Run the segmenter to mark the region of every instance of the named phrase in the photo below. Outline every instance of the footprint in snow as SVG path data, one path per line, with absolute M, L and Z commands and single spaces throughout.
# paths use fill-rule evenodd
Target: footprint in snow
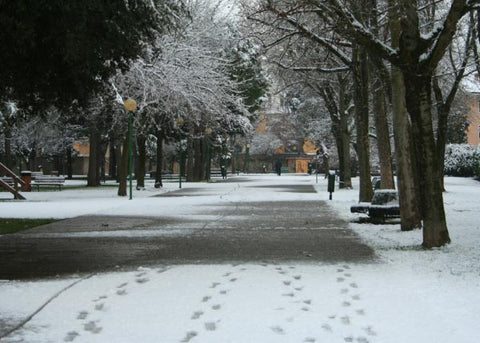
M 195 311 L 192 316 L 191 318 L 192 320 L 196 320 L 200 318 L 204 313 L 205 312 L 199 311 Z
M 208 302 L 211 298 L 211 296 L 205 296 L 202 298 L 202 302 L 204 303 Z
M 222 284 L 218 282 L 213 282 L 211 286 L 209 287 L 213 289 Z
M 281 335 L 285 334 L 284 329 L 279 326 L 273 326 L 275 327 L 271 327 L 271 330 L 275 333 Z
M 180 342 L 185 343 L 191 342 L 190 341 L 190 340 L 198 335 L 199 334 L 195 331 L 189 331 L 188 333 L 187 331 L 186 337 Z
M 331 325 L 330 325 L 326 323 L 322 325 L 321 328 L 326 331 L 328 332 L 332 332 L 332 328 Z
M 124 289 L 120 289 L 116 291 L 116 294 L 119 295 L 126 295 L 127 293 L 128 292 Z
M 341 317 L 340 319 L 342 323 L 342 324 L 346 325 L 350 325 L 351 321 L 350 323 L 350 317 L 348 316 L 343 316 L 345 317 Z
M 286 293 L 282 294 L 282 296 L 287 297 L 295 297 L 295 295 L 292 291 L 292 293 Z
M 365 315 L 365 311 L 362 309 L 358 309 L 360 310 L 356 310 L 357 315 L 364 316 Z
M 96 334 L 100 333 L 102 331 L 102 327 L 97 326 L 96 322 L 95 321 L 91 321 L 85 324 L 84 325 L 84 330 Z
M 75 331 L 70 331 L 70 333 L 69 331 L 65 337 L 64 337 L 63 341 L 66 342 L 70 342 L 74 341 L 74 340 L 78 335 L 79 337 L 79 333 Z
M 138 282 L 136 283 L 143 284 L 147 282 L 150 281 L 149 278 L 145 277 L 141 278 L 139 278 L 134 281 Z
M 376 333 L 371 326 L 369 326 L 362 329 L 366 332 L 366 334 L 370 336 L 374 336 L 378 335 Z
M 214 322 L 207 322 L 203 325 L 205 325 L 205 329 L 208 331 L 215 331 L 216 329 L 216 323 Z
M 86 319 L 89 313 L 86 311 L 83 311 L 79 312 L 79 313 L 77 317 L 77 319 L 82 320 Z
M 103 303 L 98 303 L 100 304 L 96 304 L 94 308 L 95 308 L 96 311 L 100 311 L 104 310 L 105 304 Z

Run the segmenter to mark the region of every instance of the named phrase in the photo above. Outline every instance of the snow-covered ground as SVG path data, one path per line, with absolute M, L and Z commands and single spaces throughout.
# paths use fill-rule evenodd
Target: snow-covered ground
M 155 268 L 139 267 L 137 271 L 75 276 L 71 278 L 22 282 L 0 281 L 0 320 L 20 322 L 29 319 L 22 328 L 0 339 L 4 342 L 200 342 L 204 343 L 359 342 L 403 343 L 448 342 L 474 343 L 480 341 L 480 331 L 477 314 L 480 310 L 480 225 L 477 218 L 480 183 L 472 179 L 446 178 L 445 204 L 452 245 L 427 251 L 420 248 L 422 232 L 401 232 L 398 225 L 376 225 L 351 223 L 350 227 L 377 253 L 381 261 L 371 264 L 330 264 L 316 263 L 159 266 Z M 29 192 L 27 202 L 0 202 L 0 217 L 65 218 L 86 214 L 169 216 L 199 216 L 202 206 L 223 201 L 324 200 L 345 218 L 353 221 L 357 216 L 349 213 L 349 207 L 357 202 L 358 190 L 337 190 L 329 202 L 325 180 L 320 177 L 318 185 L 314 176 L 275 175 L 249 176 L 251 183 L 184 184 L 184 188 L 195 188 L 209 197 L 149 197 L 158 193 L 177 189 L 177 183 L 167 183 L 164 189 L 158 190 L 149 185 L 145 191 L 134 191 L 134 200 L 116 197 L 116 188 L 97 190 L 64 190 L 60 192 Z M 279 180 L 288 184 L 313 184 L 319 193 L 275 193 L 267 186 L 256 192 L 244 186 L 276 184 Z

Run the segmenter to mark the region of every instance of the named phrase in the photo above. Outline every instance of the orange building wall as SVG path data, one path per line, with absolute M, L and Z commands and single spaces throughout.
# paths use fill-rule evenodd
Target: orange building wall
M 474 145 L 480 145 L 479 131 L 480 121 L 480 109 L 479 111 L 480 103 L 480 94 L 472 94 L 469 100 L 468 104 L 470 109 L 470 113 L 468 115 L 468 119 L 469 125 L 467 129 L 467 143 Z

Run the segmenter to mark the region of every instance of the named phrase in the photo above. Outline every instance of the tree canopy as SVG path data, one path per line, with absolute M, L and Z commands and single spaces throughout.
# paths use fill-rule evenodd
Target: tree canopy
M 140 55 L 146 43 L 154 40 L 156 35 L 174 26 L 177 13 L 184 10 L 182 2 L 174 0 L 158 0 L 154 1 L 138 0 L 22 0 L 14 1 L 0 0 L 0 100 L 12 100 L 24 105 L 48 105 L 67 106 L 73 101 L 84 102 L 93 94 L 103 87 L 104 82 L 119 70 L 127 70 L 129 62 Z

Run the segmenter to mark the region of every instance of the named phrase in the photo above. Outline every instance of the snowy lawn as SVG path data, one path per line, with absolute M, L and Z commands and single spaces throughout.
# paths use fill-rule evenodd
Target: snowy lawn
M 0 281 L 0 322 L 19 323 L 32 316 L 23 327 L 0 340 L 4 342 L 193 342 L 212 343 L 239 342 L 243 343 L 318 342 L 419 342 L 479 342 L 480 331 L 476 315 L 480 310 L 480 232 L 477 217 L 480 183 L 471 179 L 447 178 L 445 198 L 448 224 L 452 242 L 449 246 L 429 251 L 421 250 L 422 233 L 418 231 L 405 233 L 399 230 L 399 225 L 376 225 L 351 223 L 350 227 L 380 256 L 380 262 L 373 264 L 258 264 L 159 266 L 155 268 L 139 268 L 135 271 L 76 276 L 72 278 L 23 282 Z M 0 217 L 66 218 L 85 214 L 159 216 L 200 216 L 202 206 L 221 201 L 324 200 L 345 218 L 352 221 L 358 216 L 349 213 L 349 207 L 357 202 L 358 190 L 337 190 L 330 202 L 323 177 L 316 185 L 314 176 L 257 176 L 249 176 L 250 183 L 183 184 L 185 188 L 195 188 L 203 197 L 151 198 L 155 194 L 177 189 L 178 184 L 168 182 L 163 190 L 158 190 L 149 185 L 145 191 L 135 191 L 133 201 L 116 197 L 116 188 L 97 190 L 71 190 L 29 193 L 27 202 L 0 201 Z M 269 186 L 280 181 L 289 184 L 312 184 L 319 190 L 317 194 L 275 193 L 266 186 L 256 192 L 244 185 Z

